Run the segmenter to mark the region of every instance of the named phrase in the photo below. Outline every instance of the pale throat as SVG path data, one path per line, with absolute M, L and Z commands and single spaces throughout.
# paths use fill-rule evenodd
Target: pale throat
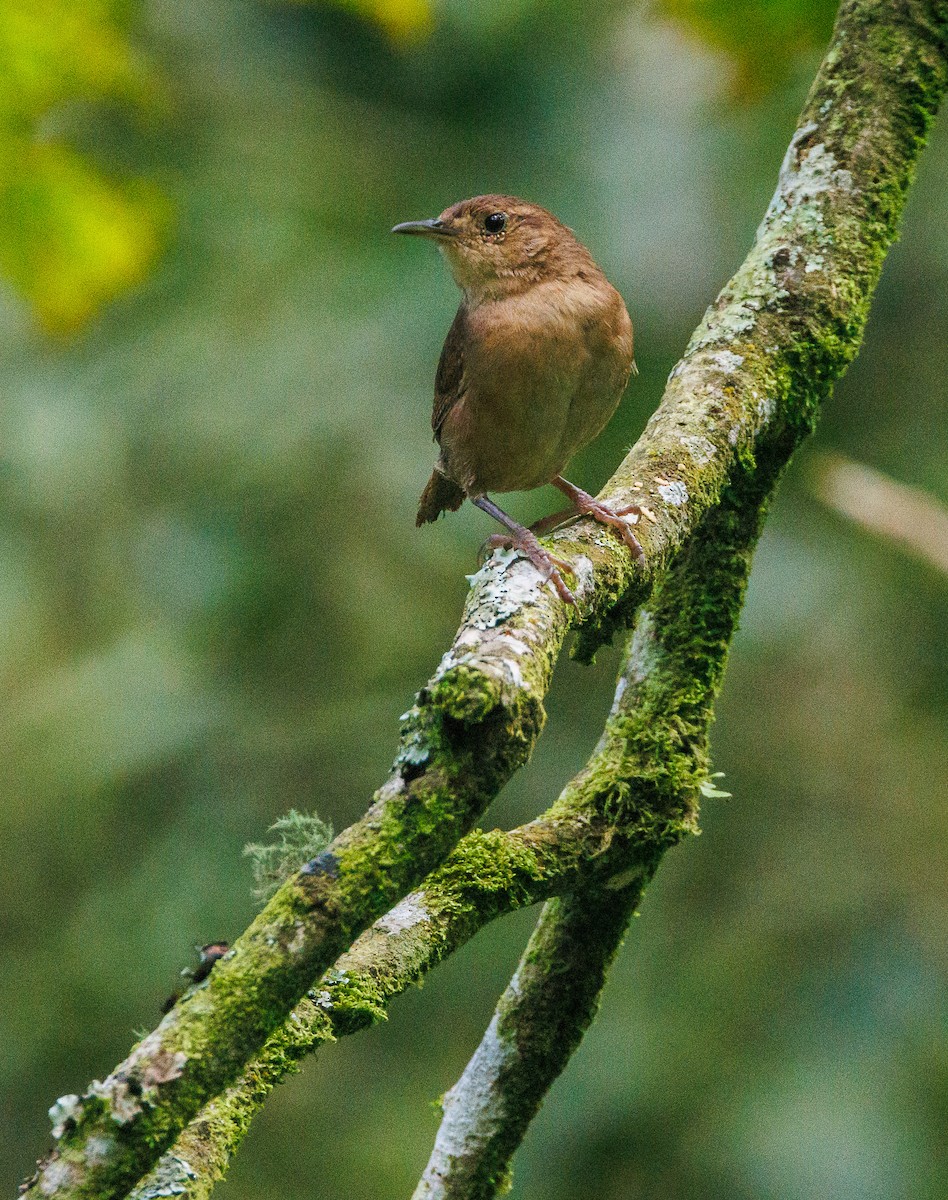
M 503 266 L 498 270 L 494 263 L 473 260 L 468 256 L 459 254 L 454 246 L 442 243 L 438 245 L 438 249 L 445 259 L 455 283 L 464 294 L 469 306 L 506 298 L 525 292 L 545 279 L 547 272 L 543 264 L 531 259 L 519 264 Z

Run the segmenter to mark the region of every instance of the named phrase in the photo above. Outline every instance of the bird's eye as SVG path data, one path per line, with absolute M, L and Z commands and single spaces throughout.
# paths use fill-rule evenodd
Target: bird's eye
M 491 234 L 497 234 L 501 232 L 505 229 L 507 222 L 506 214 L 499 212 L 495 212 L 485 217 L 484 222 L 484 227 L 487 232 Z

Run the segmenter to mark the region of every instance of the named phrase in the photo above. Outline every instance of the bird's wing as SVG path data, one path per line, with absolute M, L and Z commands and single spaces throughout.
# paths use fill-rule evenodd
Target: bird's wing
M 432 426 L 435 438 L 440 442 L 440 432 L 448 413 L 461 397 L 464 390 L 464 361 L 463 350 L 466 332 L 466 313 L 463 303 L 459 308 L 446 338 L 441 354 L 436 374 L 434 402 L 432 416 Z

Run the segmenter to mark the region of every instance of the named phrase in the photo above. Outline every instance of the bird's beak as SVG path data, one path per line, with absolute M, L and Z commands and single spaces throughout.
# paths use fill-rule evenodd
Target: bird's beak
M 405 222 L 395 225 L 390 232 L 395 233 L 428 237 L 437 239 L 454 236 L 454 230 L 438 217 L 425 220 Z

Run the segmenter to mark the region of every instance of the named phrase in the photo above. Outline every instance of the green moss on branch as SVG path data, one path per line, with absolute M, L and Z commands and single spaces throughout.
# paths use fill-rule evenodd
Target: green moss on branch
M 620 678 L 615 701 L 597 750 L 542 821 L 558 832 L 556 858 L 574 830 L 587 830 L 572 876 L 559 881 L 571 891 L 547 903 L 514 976 L 481 1043 L 457 1084 L 443 1097 L 444 1120 L 413 1200 L 492 1200 L 509 1180 L 511 1159 L 548 1090 L 569 1060 L 595 1013 L 608 970 L 640 898 L 666 850 L 697 829 L 699 796 L 709 773 L 709 730 L 766 505 L 767 484 L 758 470 L 728 489 L 679 557 L 639 618 Z
M 882 259 L 895 236 L 920 147 L 946 83 L 948 18 L 943 0 L 845 0 L 835 34 L 782 169 L 778 187 L 750 256 L 706 314 L 643 437 L 604 490 L 609 497 L 646 505 L 657 519 L 639 524 L 647 565 L 636 568 L 612 536 L 583 522 L 556 536 L 556 549 L 578 567 L 576 591 L 584 617 L 578 653 L 586 657 L 629 618 L 729 488 L 752 476 L 765 492 L 814 423 L 819 405 L 858 347 Z M 281 888 L 204 985 L 185 998 L 108 1078 L 75 1103 L 55 1150 L 27 1189 L 63 1200 L 110 1200 L 124 1195 L 203 1106 L 226 1089 L 282 1025 L 310 985 L 369 924 L 441 863 L 516 768 L 526 760 L 543 724 L 542 700 L 573 614 L 544 586 L 530 564 L 494 556 L 477 576 L 455 644 L 408 717 L 394 770 L 365 817 L 340 835 L 310 866 Z M 673 741 L 650 748 L 666 765 L 652 765 L 653 817 L 665 842 L 682 835 L 687 825 L 661 807 L 672 783 L 688 770 Z M 625 815 L 627 798 L 620 788 L 613 795 L 616 817 Z M 686 696 L 681 699 L 683 730 L 691 720 Z
M 620 936 L 619 913 L 628 916 L 665 850 L 696 828 L 698 794 L 709 772 L 707 743 L 712 707 L 742 599 L 752 548 L 758 534 L 761 495 L 732 493 L 698 533 L 642 616 L 626 657 L 606 731 L 588 763 L 544 816 L 512 832 L 473 830 L 420 888 L 366 932 L 294 1011 L 289 1022 L 268 1041 L 248 1072 L 204 1111 L 133 1198 L 144 1200 L 176 1170 L 181 1196 L 202 1200 L 219 1178 L 266 1094 L 302 1056 L 339 1036 L 354 1033 L 382 1017 L 389 1002 L 495 917 L 557 893 L 592 890 L 601 900 L 602 910 L 593 915 L 571 900 L 549 911 L 571 913 L 565 930 L 546 917 L 531 944 L 520 984 L 537 985 L 539 965 L 556 945 L 585 946 L 584 963 L 598 964 L 591 975 L 582 970 L 582 994 L 565 995 L 574 986 L 575 962 L 559 972 L 563 993 L 558 1024 L 571 1033 L 551 1039 L 563 1064 L 592 1014 L 598 985 Z M 539 1048 L 529 1051 L 537 1067 L 529 1086 L 540 1076 Z M 586 927 L 582 937 L 569 931 L 580 919 Z M 551 998 L 538 996 L 547 1011 Z M 534 1037 L 543 1036 L 538 1017 Z

